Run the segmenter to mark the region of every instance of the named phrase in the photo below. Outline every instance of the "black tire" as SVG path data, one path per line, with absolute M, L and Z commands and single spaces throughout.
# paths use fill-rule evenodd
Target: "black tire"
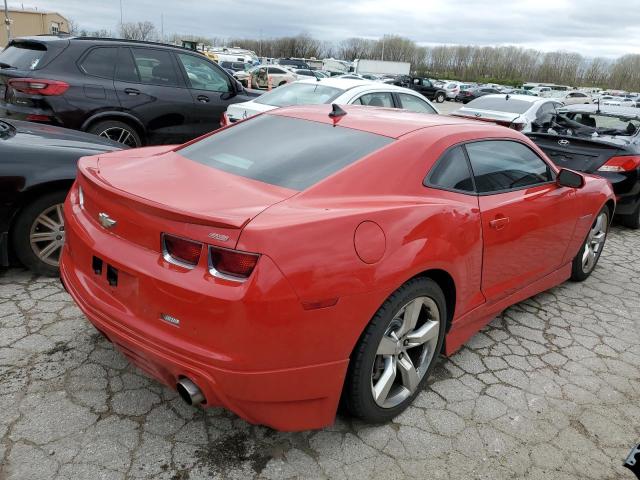
M 142 146 L 142 140 L 138 132 L 132 127 L 126 123 L 115 120 L 106 120 L 95 123 L 89 127 L 88 132 L 123 144 L 129 147 L 134 148 Z
M 40 259 L 31 244 L 31 236 L 32 228 L 36 228 L 34 224 L 40 215 L 59 204 L 63 204 L 67 194 L 66 190 L 61 190 L 42 195 L 24 207 L 19 214 L 11 231 L 11 235 L 12 247 L 21 263 L 35 273 L 47 276 L 57 276 L 59 271 L 58 266 L 58 261 L 62 248 L 57 248 L 53 253 L 57 257 L 54 265 L 47 263 Z M 52 210 L 50 218 L 58 218 Z M 63 230 L 60 235 L 55 235 L 62 237 L 61 241 L 64 241 Z M 43 244 L 39 243 L 38 245 L 44 248 Z M 53 255 L 49 260 L 54 261 Z M 50 231 L 45 228 L 46 232 Z
M 438 103 L 442 103 L 444 102 L 446 98 L 446 94 L 442 92 L 438 92 L 435 97 L 435 101 Z
M 619 218 L 620 223 L 625 226 L 632 229 L 640 229 L 640 203 L 636 208 L 632 214 L 626 215 L 620 215 Z
M 285 81 L 283 81 L 279 83 L 278 86 L 282 86 L 287 84 L 287 82 Z
M 572 267 L 571 280 L 578 282 L 583 281 L 588 278 L 595 268 L 605 245 L 610 223 L 611 213 L 606 205 L 597 215 L 578 253 L 574 258 L 572 262 Z M 583 260 L 588 245 L 593 244 L 592 237 L 592 233 L 597 224 L 597 223 L 603 214 L 605 215 L 603 229 L 604 227 L 604 235 L 593 260 L 586 265 Z
M 417 394 L 421 391 L 435 364 L 443 343 L 446 323 L 446 304 L 444 294 L 436 282 L 429 278 L 422 277 L 410 280 L 393 293 L 378 310 L 365 329 L 352 353 L 343 391 L 343 404 L 351 415 L 371 423 L 380 423 L 389 421 L 406 409 L 411 403 Z M 399 313 L 404 306 L 420 297 L 427 297 L 436 303 L 439 313 L 439 328 L 437 341 L 429 364 L 415 391 L 400 403 L 392 408 L 383 408 L 376 403 L 372 390 L 372 377 L 378 349 L 383 336 L 385 336 L 394 321 L 394 316 Z

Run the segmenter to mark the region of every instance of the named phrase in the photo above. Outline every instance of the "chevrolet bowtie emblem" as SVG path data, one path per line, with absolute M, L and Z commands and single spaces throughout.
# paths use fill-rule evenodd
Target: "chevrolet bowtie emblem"
M 111 228 L 116 225 L 117 221 L 112 219 L 107 213 L 101 212 L 98 215 L 98 219 L 100 223 L 103 227 L 108 229 Z

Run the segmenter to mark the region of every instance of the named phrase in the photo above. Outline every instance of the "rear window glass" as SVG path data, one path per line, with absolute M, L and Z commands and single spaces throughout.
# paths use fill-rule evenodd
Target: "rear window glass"
M 371 153 L 391 143 L 393 139 L 367 132 L 305 120 L 269 115 L 263 115 L 226 129 L 179 150 L 182 156 L 205 165 L 236 175 L 295 190 L 303 190 Z
M 329 102 L 341 94 L 344 90 L 319 84 L 297 83 L 293 83 L 275 89 L 256 98 L 254 102 L 262 104 L 280 107 L 296 105 L 301 105 L 324 104 Z
M 494 97 L 481 97 L 471 102 L 467 105 L 467 108 L 496 111 L 503 112 L 518 113 L 520 114 L 525 112 L 531 108 L 532 104 L 531 102 L 510 98 L 507 101 L 506 96 Z
M 25 43 L 18 43 L 10 46 L 0 53 L 0 63 L 20 70 L 35 70 L 42 64 L 47 52 L 45 45 L 33 43 L 29 44 Z

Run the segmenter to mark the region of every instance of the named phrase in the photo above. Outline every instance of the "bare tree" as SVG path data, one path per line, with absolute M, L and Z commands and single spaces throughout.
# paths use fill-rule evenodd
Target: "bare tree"
M 120 36 L 125 39 L 132 40 L 152 41 L 158 38 L 157 30 L 154 24 L 148 20 L 143 22 L 126 22 L 120 25 Z

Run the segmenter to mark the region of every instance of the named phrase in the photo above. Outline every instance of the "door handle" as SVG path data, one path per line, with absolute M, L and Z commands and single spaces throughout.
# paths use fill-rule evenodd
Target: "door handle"
M 136 89 L 130 88 L 125 88 L 124 93 L 131 96 L 139 95 L 140 93 L 140 91 Z
M 198 101 L 202 103 L 208 103 L 210 100 L 208 96 L 204 95 L 198 95 L 197 98 Z
M 507 226 L 510 220 L 509 217 L 501 216 L 499 216 L 489 222 L 490 227 L 496 229 L 496 230 L 500 230 Z

